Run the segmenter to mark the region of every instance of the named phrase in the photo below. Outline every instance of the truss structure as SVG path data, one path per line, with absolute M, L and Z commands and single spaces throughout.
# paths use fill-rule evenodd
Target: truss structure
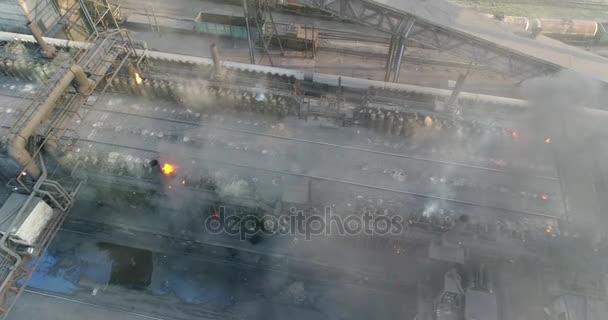
M 400 57 L 401 47 L 405 44 L 438 50 L 464 59 L 472 63 L 501 73 L 519 82 L 529 78 L 556 72 L 560 68 L 549 63 L 496 45 L 492 43 L 461 32 L 444 27 L 438 26 L 415 15 L 368 0 L 300 0 L 301 3 L 323 9 L 339 16 L 390 34 L 394 37 L 387 67 L 392 74 L 387 74 L 387 81 L 398 76 L 397 64 L 394 57 Z
M 255 29 L 256 37 L 254 41 L 262 48 L 263 54 L 256 63 L 260 63 L 267 56 L 270 65 L 274 65 L 271 54 L 270 45 L 273 40 L 277 42 L 281 55 L 285 54 L 272 13 L 272 9 L 276 1 L 277 0 L 249 0 L 245 2 L 245 13 L 248 24 L 251 23 Z

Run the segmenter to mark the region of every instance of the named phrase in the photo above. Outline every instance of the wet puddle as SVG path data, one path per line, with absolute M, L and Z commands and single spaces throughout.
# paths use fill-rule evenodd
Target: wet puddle
M 153 267 L 153 255 L 149 250 L 139 249 L 100 241 L 97 245 L 99 249 L 108 253 L 112 261 L 112 265 L 111 274 L 109 282 L 110 284 L 122 286 L 131 289 L 142 290 L 148 287 L 151 283 Z

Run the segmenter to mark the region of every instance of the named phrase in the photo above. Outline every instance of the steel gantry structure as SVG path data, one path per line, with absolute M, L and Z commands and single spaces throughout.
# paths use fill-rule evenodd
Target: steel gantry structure
M 550 62 L 520 53 L 507 47 L 502 47 L 492 42 L 461 31 L 440 25 L 425 18 L 396 8 L 373 1 L 363 0 L 299 0 L 303 4 L 316 7 L 330 12 L 339 16 L 390 34 L 392 38 L 387 64 L 386 81 L 397 81 L 404 52 L 407 45 L 433 49 L 462 58 L 471 63 L 494 70 L 519 82 L 534 77 L 552 73 L 558 71 L 561 67 Z

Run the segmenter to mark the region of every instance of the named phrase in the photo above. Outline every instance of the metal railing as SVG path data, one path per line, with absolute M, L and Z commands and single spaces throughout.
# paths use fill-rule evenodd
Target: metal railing
M 56 234 L 73 204 L 76 196 L 87 179 L 86 175 L 79 173 L 80 161 L 67 175 L 63 169 L 55 174 L 49 175 L 42 151 L 49 140 L 58 145 L 60 151 L 64 151 L 60 143 L 69 128 L 69 122 L 87 100 L 94 89 L 105 79 L 107 86 L 130 58 L 138 59 L 127 31 L 113 30 L 106 32 L 92 34 L 89 45 L 79 50 L 74 57 L 59 69 L 36 95 L 30 105 L 22 114 L 11 129 L 9 136 L 16 134 L 29 122 L 40 105 L 44 103 L 57 84 L 70 70 L 70 66 L 76 64 L 81 66 L 93 82 L 91 90 L 85 93 L 80 93 L 67 87 L 54 106 L 50 119 L 38 127 L 36 139 L 30 138 L 29 149 L 32 158 L 17 177 L 9 181 L 8 185 L 16 192 L 28 194 L 26 201 L 16 214 L 0 239 L 0 319 L 4 319 L 23 290 L 49 244 Z M 53 215 L 34 244 L 25 251 L 20 250 L 19 245 L 11 240 L 11 232 L 19 219 L 28 213 L 29 206 L 35 199 L 41 199 L 53 209 Z M 32 163 L 36 163 L 41 168 L 42 174 L 36 181 L 22 173 Z
M 42 155 L 38 155 L 41 163 L 42 175 L 35 183 L 29 196 L 14 217 L 0 240 L 0 277 L 1 281 L 0 288 L 0 319 L 5 319 L 17 299 L 23 291 L 51 241 L 55 236 L 73 204 L 76 196 L 87 179 L 85 175 L 79 173 L 80 164 L 76 165 L 70 174 L 71 183 L 62 184 L 50 178 Z M 10 240 L 11 232 L 15 225 L 26 212 L 31 202 L 37 199 L 43 199 L 53 210 L 53 215 L 29 252 L 25 253 L 19 251 L 19 245 Z

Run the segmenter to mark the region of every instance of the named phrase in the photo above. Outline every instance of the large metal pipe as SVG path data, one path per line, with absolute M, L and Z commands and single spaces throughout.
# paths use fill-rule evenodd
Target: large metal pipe
M 224 72 L 221 61 L 219 56 L 219 52 L 215 43 L 212 43 L 210 47 L 210 51 L 211 51 L 214 68 L 214 72 L 213 76 L 216 78 L 220 78 L 223 76 Z
M 212 45 L 211 43 L 210 49 L 212 56 L 213 63 L 216 70 L 221 69 L 221 61 L 219 57 L 219 52 L 215 43 L 213 43 Z
M 87 78 L 83 69 L 78 65 L 72 65 L 62 78 L 57 83 L 46 99 L 40 104 L 20 130 L 11 136 L 11 141 L 8 148 L 9 153 L 16 162 L 23 167 L 25 172 L 36 179 L 40 176 L 40 169 L 29 153 L 26 148 L 28 140 L 42 122 L 48 118 L 50 112 L 54 107 L 57 101 L 72 82 L 75 79 L 77 83 L 77 90 L 82 93 L 89 93 L 92 87 L 93 82 Z
M 399 80 L 402 62 L 405 51 L 405 39 L 402 39 L 401 44 L 400 42 L 399 52 L 397 56 L 397 58 L 394 69 L 394 73 L 393 82 L 397 83 Z
M 253 42 L 251 36 L 250 24 L 249 20 L 248 9 L 247 10 L 248 5 L 247 0 L 243 0 L 243 6 L 246 25 L 248 44 L 249 48 L 250 62 L 251 64 L 255 64 L 255 51 Z
M 42 32 L 34 22 L 30 15 L 27 5 L 24 0 L 17 0 L 24 14 L 26 21 L 26 25 L 29 29 L 36 40 L 36 41 L 40 47 L 41 55 L 45 58 L 52 59 L 55 55 L 56 51 L 54 46 L 46 42 L 43 38 Z

